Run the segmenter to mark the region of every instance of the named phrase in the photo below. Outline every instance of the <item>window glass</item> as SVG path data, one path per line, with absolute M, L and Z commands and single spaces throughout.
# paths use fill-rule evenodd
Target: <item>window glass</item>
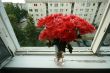
M 36 28 L 36 26 L 38 22 L 39 19 L 44 17 L 45 16 L 50 15 L 56 13 L 69 14 L 73 14 L 80 17 L 85 20 L 92 25 L 94 25 L 96 28 L 96 32 L 97 30 L 104 12 L 106 7 L 107 3 L 104 3 L 104 6 L 101 6 L 97 7 L 99 3 L 97 0 L 96 4 L 94 1 L 89 1 L 81 2 L 83 1 L 75 2 L 65 2 L 67 3 L 63 2 L 59 2 L 59 1 L 57 2 L 50 2 L 52 3 L 47 2 L 43 3 L 45 2 L 37 3 L 39 2 L 34 2 L 27 4 L 25 3 L 24 5 L 20 4 L 8 3 L 4 3 L 4 6 L 11 23 L 11 24 L 13 28 L 19 43 L 21 47 L 42 47 L 47 46 L 47 43 L 45 42 L 40 41 L 39 39 L 39 35 L 43 28 Z M 78 37 L 82 37 L 81 38 L 75 41 L 70 42 L 70 44 L 74 47 L 90 47 L 94 38 L 94 37 L 96 33 L 95 31 L 95 33 L 91 33 L 84 35 L 78 35 Z M 101 1 L 103 2 L 99 4 L 101 4 L 105 1 Z M 19 6 L 21 5 L 22 7 Z M 34 7 L 33 5 L 34 3 Z M 101 13 L 102 15 L 100 15 Z M 38 7 L 35 7 L 36 6 Z
M 30 9 L 28 10 L 31 12 L 34 10 Z
M 0 36 L 0 65 L 8 58 L 11 56 L 11 55 L 7 49 L 7 48 L 3 42 Z

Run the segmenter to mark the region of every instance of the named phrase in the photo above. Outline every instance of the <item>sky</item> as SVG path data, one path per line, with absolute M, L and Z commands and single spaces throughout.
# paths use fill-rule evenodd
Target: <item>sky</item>
M 3 2 L 8 2 L 19 3 L 25 3 L 25 0 L 0 0 Z

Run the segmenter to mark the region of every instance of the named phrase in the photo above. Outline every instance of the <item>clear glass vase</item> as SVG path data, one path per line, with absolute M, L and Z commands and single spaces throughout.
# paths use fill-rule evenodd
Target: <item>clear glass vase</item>
M 54 60 L 57 64 L 62 65 L 64 61 L 64 52 L 62 51 L 58 51 L 58 48 L 55 44 L 55 56 Z

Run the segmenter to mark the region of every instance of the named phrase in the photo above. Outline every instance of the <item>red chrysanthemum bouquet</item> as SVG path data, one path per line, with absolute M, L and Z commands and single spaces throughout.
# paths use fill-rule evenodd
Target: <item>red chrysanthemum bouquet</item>
M 72 41 L 74 41 L 79 38 L 81 38 L 81 34 L 82 35 L 89 33 L 93 33 L 95 31 L 95 27 L 91 24 L 89 23 L 85 20 L 77 16 L 70 14 L 71 15 L 56 14 L 51 14 L 51 15 L 44 17 L 40 19 L 39 20 L 37 26 L 37 27 L 42 28 L 40 27 L 44 27 L 44 30 L 42 30 L 39 36 L 39 40 L 44 41 L 48 41 L 48 46 L 55 45 L 56 45 L 58 49 L 57 55 L 58 61 L 61 58 L 63 58 L 62 53 L 65 52 L 65 48 L 69 49 L 69 52 L 72 53 L 72 49 L 73 49 L 69 43 Z

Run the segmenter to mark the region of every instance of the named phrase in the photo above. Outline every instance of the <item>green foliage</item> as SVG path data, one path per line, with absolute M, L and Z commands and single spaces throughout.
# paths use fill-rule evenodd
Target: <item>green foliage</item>
M 28 17 L 27 22 L 27 26 L 24 28 L 25 34 L 26 32 L 25 36 L 27 39 L 28 45 L 26 46 L 36 46 L 36 27 L 34 26 L 34 22 L 32 18 L 30 17 Z
M 19 8 L 17 4 L 16 4 L 15 8 L 12 3 L 8 4 L 5 4 L 5 9 L 7 13 L 8 14 L 12 14 L 16 17 L 18 24 L 22 18 L 27 17 L 27 13 L 28 13 L 26 10 L 22 9 Z
M 23 31 L 20 29 L 19 24 L 18 22 L 21 20 L 18 20 L 18 16 L 17 15 L 19 15 L 19 12 L 18 11 L 19 11 L 19 8 L 16 8 L 13 6 L 13 4 L 7 4 L 5 5 L 5 9 L 7 13 L 8 16 L 15 33 L 15 32 L 16 36 L 21 46 L 22 46 L 26 44 L 26 41 L 25 40 L 26 40 L 24 31 Z M 18 12 L 18 14 L 16 13 L 16 11 Z M 17 10 L 18 9 L 18 10 Z M 15 10 L 16 10 L 16 11 Z
M 27 18 L 27 16 L 28 12 L 26 10 L 22 9 L 21 10 L 21 16 L 23 16 L 23 18 Z
M 25 36 L 26 36 L 28 44 L 27 46 L 42 46 L 46 45 L 38 40 L 38 36 L 41 30 L 40 31 L 36 28 L 32 17 L 28 16 L 27 21 L 27 25 L 24 29 L 24 30 L 26 34 Z
M 29 16 L 28 15 L 27 11 L 23 9 L 20 10 L 20 9 L 17 4 L 15 8 L 13 5 L 14 4 L 6 4 L 5 7 L 5 9 L 9 18 L 10 21 L 15 33 L 17 38 L 20 45 L 21 46 L 46 46 L 45 43 L 38 40 L 38 36 L 42 29 L 37 29 L 34 24 L 33 18 Z M 23 18 L 27 18 L 27 24 L 24 29 L 21 29 L 20 24 L 20 20 Z

